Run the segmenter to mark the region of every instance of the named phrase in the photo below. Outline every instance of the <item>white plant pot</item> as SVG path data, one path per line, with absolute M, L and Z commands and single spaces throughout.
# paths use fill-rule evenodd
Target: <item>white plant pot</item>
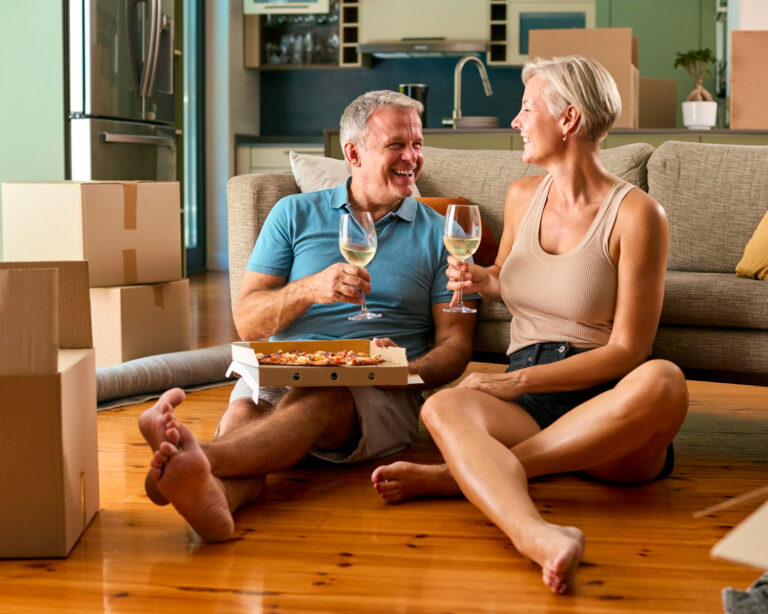
M 684 125 L 690 129 L 710 129 L 716 125 L 717 113 L 717 101 L 689 101 L 682 103 L 683 121 Z

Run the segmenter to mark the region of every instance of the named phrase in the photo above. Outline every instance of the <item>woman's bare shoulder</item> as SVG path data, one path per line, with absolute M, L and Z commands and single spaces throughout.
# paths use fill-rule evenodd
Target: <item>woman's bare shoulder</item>
M 518 197 L 526 195 L 532 196 L 540 184 L 545 179 L 546 175 L 534 175 L 532 176 L 526 176 L 518 179 L 511 184 L 508 190 L 508 195 L 514 195 Z
M 635 187 L 627 193 L 622 202 L 622 205 L 619 211 L 619 219 L 623 218 L 626 223 L 630 224 L 641 222 L 652 225 L 661 224 L 666 224 L 666 214 L 662 206 L 653 198 L 648 194 L 639 188 Z
M 506 209 L 524 210 L 528 207 L 537 189 L 547 175 L 537 175 L 535 176 L 528 176 L 518 179 L 511 184 L 508 189 L 506 201 Z

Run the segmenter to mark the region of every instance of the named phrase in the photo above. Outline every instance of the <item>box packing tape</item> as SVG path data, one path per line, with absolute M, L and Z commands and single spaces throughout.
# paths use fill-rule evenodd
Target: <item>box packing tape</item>
M 164 309 L 164 289 L 162 285 L 156 285 L 153 287 L 154 297 L 154 305 L 160 309 Z
M 82 470 L 80 474 L 81 507 L 82 515 L 82 521 L 83 531 L 87 526 L 87 494 L 86 487 L 85 470 Z
M 137 183 L 123 183 L 124 230 L 137 230 Z M 125 285 L 138 284 L 138 273 L 136 249 L 125 249 L 123 252 L 123 275 Z
M 124 195 L 123 199 L 124 203 L 124 228 L 127 230 L 137 230 L 137 193 L 138 183 L 124 183 L 123 186 Z
M 132 285 L 138 283 L 138 277 L 137 256 L 135 247 L 130 249 L 125 249 L 122 251 L 123 259 L 123 276 L 125 285 Z

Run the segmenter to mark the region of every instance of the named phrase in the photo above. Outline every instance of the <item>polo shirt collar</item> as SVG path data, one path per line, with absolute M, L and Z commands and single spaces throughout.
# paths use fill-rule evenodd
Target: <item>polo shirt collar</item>
M 341 184 L 332 190 L 330 204 L 331 208 L 344 208 L 348 206 L 348 187 L 351 180 L 351 176 L 347 181 Z M 394 213 L 395 216 L 399 217 L 405 221 L 413 222 L 415 218 L 417 209 L 417 200 L 411 196 L 404 198 L 399 208 Z

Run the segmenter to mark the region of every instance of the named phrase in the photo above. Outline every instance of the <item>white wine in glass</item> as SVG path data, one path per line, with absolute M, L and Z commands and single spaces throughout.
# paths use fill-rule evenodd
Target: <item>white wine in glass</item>
M 463 261 L 472 256 L 478 248 L 481 240 L 481 227 L 479 206 L 475 205 L 449 204 L 445 215 L 443 239 L 447 249 L 456 259 Z M 458 303 L 453 307 L 446 307 L 442 311 L 461 313 L 476 313 L 476 309 L 469 308 L 463 303 L 462 290 L 458 288 L 457 293 Z
M 356 212 L 341 215 L 339 230 L 339 246 L 342 255 L 347 262 L 356 266 L 365 267 L 374 257 L 377 247 L 377 238 L 372 217 L 369 212 Z M 383 314 L 368 312 L 365 302 L 365 296 L 361 294 L 363 301 L 360 312 L 347 318 L 351 320 L 364 320 L 380 318 Z

